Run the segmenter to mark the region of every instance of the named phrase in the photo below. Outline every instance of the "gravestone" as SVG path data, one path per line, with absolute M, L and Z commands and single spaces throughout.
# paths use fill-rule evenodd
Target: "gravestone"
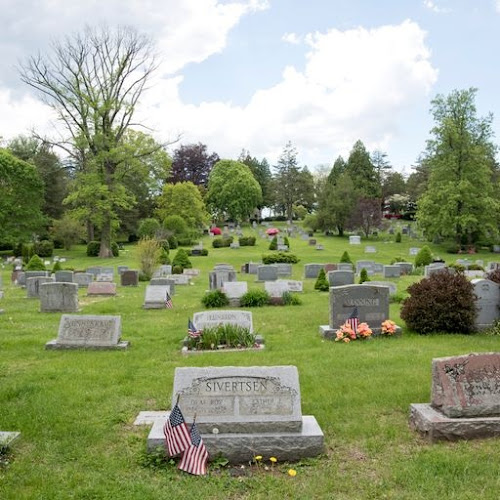
M 292 280 L 277 280 L 277 283 L 281 283 L 285 284 L 288 292 L 303 292 L 303 283 L 302 281 Z
M 96 276 L 96 282 L 107 282 L 112 283 L 114 279 L 114 277 L 113 273 L 101 273 Z
M 121 286 L 138 286 L 139 278 L 139 272 L 138 270 L 134 270 L 126 269 L 127 270 L 123 270 L 120 274 L 120 282 Z
M 277 268 L 273 265 L 259 265 L 257 268 L 257 281 L 274 281 L 278 279 L 278 273 Z
M 172 407 L 177 403 L 189 425 L 196 413 L 196 423 L 208 452 L 213 457 L 222 456 L 232 463 L 252 462 L 256 454 L 279 457 L 280 461 L 291 461 L 322 454 L 324 447 L 324 437 L 315 417 L 302 415 L 300 390 L 297 367 L 292 366 L 248 367 L 182 367 L 175 370 Z M 154 419 L 147 443 L 147 450 L 152 451 L 164 446 L 165 437 L 163 431 L 165 416 Z
M 166 308 L 165 302 L 167 293 L 171 296 L 170 291 L 170 286 L 166 285 L 153 285 L 155 286 L 147 285 L 145 292 L 145 297 L 143 305 L 143 309 L 161 309 Z
M 228 266 L 225 268 L 215 266 L 213 271 L 209 272 L 209 289 L 212 290 L 221 289 L 225 282 L 231 282 L 236 281 L 236 272 L 232 266 Z
M 12 432 L 0 431 L 0 451 L 4 448 L 11 447 L 14 442 L 20 437 L 21 433 L 19 432 Z
M 265 284 L 265 291 L 269 294 L 272 304 L 283 304 L 283 300 L 282 297 L 284 293 L 289 291 L 286 282 L 278 281 L 266 281 Z
M 495 253 L 500 253 L 500 245 L 493 245 L 492 251 Z
M 357 245 L 361 244 L 361 237 L 357 235 L 353 235 L 349 236 L 349 244 L 352 245 Z
M 311 264 L 306 264 L 304 267 L 304 274 L 305 278 L 313 278 L 313 279 L 317 278 L 320 271 L 320 270 L 324 268 L 324 264 L 314 263 L 309 263 Z
M 284 277 L 291 276 L 292 274 L 292 264 L 286 263 L 275 263 L 277 264 L 272 264 L 277 270 L 277 276 L 280 277 Z
M 489 329 L 500 317 L 500 286 L 498 283 L 485 279 L 474 279 L 470 282 L 474 285 L 474 293 L 476 297 L 475 304 L 477 315 L 475 319 L 475 328 L 478 330 Z
M 13 274 L 17 273 L 15 277 L 15 280 L 19 286 L 25 286 L 26 282 L 26 272 L 18 270 L 13 272 Z
M 433 263 L 428 265 L 424 266 L 424 277 L 428 277 L 432 275 L 433 273 L 443 271 L 447 271 L 449 270 L 446 265 L 445 263 Z
M 327 273 L 331 271 L 337 270 L 337 264 L 331 263 L 326 263 L 328 264 L 324 264 L 323 269 L 324 267 L 325 273 Z
M 248 290 L 248 283 L 245 281 L 235 281 L 233 282 L 227 282 L 223 284 L 222 290 L 227 296 L 229 300 L 229 305 L 232 307 L 240 307 L 240 299 Z
M 356 284 L 332 287 L 330 289 L 330 298 L 329 325 L 320 325 L 320 332 L 323 337 L 330 339 L 334 338 L 336 330 L 356 311 L 360 323 L 365 322 L 370 326 L 374 336 L 380 335 L 381 329 L 381 323 L 389 318 L 389 288 L 385 286 L 377 286 L 369 283 L 358 285 Z M 401 330 L 398 326 L 397 335 Z
M 374 262 L 373 265 L 373 274 L 381 274 L 383 273 L 383 269 L 384 265 L 380 263 Z
M 40 312 L 78 312 L 78 285 L 75 283 L 63 283 L 54 282 L 50 283 L 44 283 L 39 286 L 40 308 Z
M 229 310 L 215 310 L 211 311 L 206 311 L 194 313 L 193 318 L 193 322 L 197 328 L 202 330 L 206 328 L 215 327 L 222 324 L 223 325 L 229 324 L 238 326 L 249 329 L 250 333 L 253 333 L 253 328 L 252 313 L 247 311 Z
M 409 262 L 398 262 L 394 264 L 396 265 L 400 268 L 401 272 L 402 275 L 406 275 L 411 274 L 411 273 L 413 270 L 413 264 Z
M 487 272 L 491 272 L 497 269 L 500 269 L 500 262 L 488 262 L 486 269 Z
M 78 284 L 79 288 L 84 288 L 88 287 L 91 282 L 93 281 L 94 277 L 94 275 L 90 273 L 75 273 L 73 279 L 74 283 Z
M 70 283 L 74 282 L 74 275 L 73 271 L 66 270 L 62 270 L 60 271 L 56 271 L 55 274 L 55 281 L 58 282 L 70 282 Z
M 337 286 L 341 286 L 345 285 L 354 284 L 355 276 L 354 272 L 351 270 L 337 270 L 335 271 L 329 271 L 327 274 L 327 278 L 329 282 L 329 287 Z
M 41 283 L 51 283 L 55 281 L 52 277 L 42 276 L 36 277 L 31 277 L 26 280 L 26 284 L 27 298 L 39 298 L 39 293 Z
M 123 272 L 124 272 L 130 269 L 129 268 L 128 266 L 117 266 L 117 271 L 120 276 Z
M 350 263 L 338 263 L 337 266 L 337 270 L 348 271 L 352 271 L 353 269 L 353 265 Z
M 158 274 L 159 275 L 154 277 L 164 277 L 169 275 L 172 274 L 172 266 L 170 265 L 160 265 L 159 269 L 157 270 Z
M 259 263 L 257 263 L 249 262 L 246 269 L 248 274 L 256 275 L 257 274 L 258 266 L 263 264 Z
M 323 245 L 319 244 L 317 245 L 316 246 L 316 250 L 319 251 L 323 251 L 324 249 Z
M 366 246 L 364 252 L 367 253 L 376 253 L 377 251 L 375 247 L 371 246 Z
M 397 265 L 384 265 L 383 268 L 383 277 L 386 278 L 399 278 L 401 274 L 401 268 Z
M 61 318 L 57 338 L 49 342 L 45 346 L 46 349 L 125 349 L 129 346 L 129 341 L 120 341 L 121 333 L 121 316 L 93 315 L 72 315 L 64 314 Z
M 86 272 L 91 274 L 94 276 L 94 280 L 100 273 L 101 275 L 101 267 L 90 267 L 88 268 L 87 268 Z
M 189 285 L 190 280 L 190 276 L 186 274 L 172 274 L 167 276 L 167 280 L 168 279 L 173 281 L 175 285 Z
M 409 255 L 411 256 L 415 256 L 419 253 L 420 249 L 421 248 L 415 247 L 413 247 L 409 249 Z
M 389 292 L 391 296 L 397 293 L 397 287 L 395 283 L 386 281 L 376 281 L 372 280 L 368 282 L 365 282 L 361 285 L 367 285 L 384 286 L 389 288 Z
M 87 289 L 87 296 L 116 296 L 116 284 L 111 282 L 103 281 L 95 281 L 90 283 Z
M 195 277 L 199 276 L 201 270 L 193 268 L 188 268 L 190 269 L 183 269 L 183 274 L 187 275 L 191 277 Z
M 311 239 L 308 240 L 309 247 L 310 246 L 315 246 L 317 242 L 316 239 L 311 238 Z
M 360 261 L 356 261 L 356 273 L 359 274 L 363 268 L 367 271 L 368 275 L 372 275 L 375 274 L 375 261 L 361 260 Z
M 432 364 L 431 404 L 411 404 L 410 409 L 410 426 L 430 441 L 468 439 L 500 436 L 500 353 L 496 352 L 489 353 L 473 353 L 466 355 L 433 359 Z
M 239 249 L 240 247 L 240 245 L 238 241 L 237 241 L 230 243 L 230 248 L 235 249 Z
M 277 251 L 286 252 L 290 251 L 288 245 L 282 244 L 278 244 L 277 247 Z
M 170 287 L 170 292 L 168 293 L 172 296 L 175 295 L 175 282 L 172 280 L 168 278 L 154 278 L 149 281 L 149 286 L 166 286 L 166 285 Z

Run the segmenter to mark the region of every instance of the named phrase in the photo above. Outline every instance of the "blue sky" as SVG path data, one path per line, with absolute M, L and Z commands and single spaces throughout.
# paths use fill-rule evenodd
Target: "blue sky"
M 500 1 L 494 0 L 179 0 L 94 0 L 69 2 L 61 0 L 0 0 L 2 14 L 7 26 L 0 35 L 0 135 L 6 140 L 33 127 L 50 135 L 54 129 L 51 113 L 19 79 L 15 63 L 37 52 L 49 50 L 50 41 L 81 30 L 85 24 L 131 25 L 152 37 L 163 62 L 137 112 L 141 122 L 152 129 L 157 140 L 166 141 L 181 133 L 181 143 L 202 142 L 222 157 L 236 158 L 243 147 L 259 158 L 266 157 L 273 165 L 288 140 L 296 146 L 301 164 L 330 166 L 339 154 L 346 156 L 356 140 L 361 139 L 370 151 L 384 150 L 394 168 L 409 174 L 431 130 L 430 102 L 435 95 L 473 86 L 478 88 L 478 114 L 500 113 L 498 56 L 500 45 Z M 495 139 L 500 142 L 500 116 L 494 118 Z

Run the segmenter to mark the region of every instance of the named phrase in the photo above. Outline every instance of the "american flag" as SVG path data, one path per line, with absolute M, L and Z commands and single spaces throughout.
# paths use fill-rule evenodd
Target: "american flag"
M 164 433 L 166 441 L 166 447 L 170 456 L 175 456 L 188 448 L 191 443 L 191 438 L 183 416 L 177 404 L 176 404 L 172 410 L 164 425 Z
M 168 308 L 173 308 L 173 305 L 171 297 L 167 290 L 165 298 L 165 307 Z
M 188 336 L 191 338 L 199 338 L 202 334 L 202 330 L 198 330 L 193 323 L 190 318 L 188 321 Z
M 358 311 L 357 307 L 355 307 L 349 318 L 345 321 L 347 322 L 354 332 L 356 332 L 359 324 Z
M 206 466 L 209 454 L 204 444 L 200 434 L 196 426 L 195 422 L 193 422 L 190 433 L 191 443 L 189 447 L 184 452 L 178 467 L 179 469 L 194 475 L 206 475 Z

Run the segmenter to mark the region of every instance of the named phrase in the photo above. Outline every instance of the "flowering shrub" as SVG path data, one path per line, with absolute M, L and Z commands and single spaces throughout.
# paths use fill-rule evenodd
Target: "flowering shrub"
M 390 320 L 385 320 L 381 325 L 381 334 L 388 335 L 393 335 L 396 331 L 396 325 L 394 321 Z

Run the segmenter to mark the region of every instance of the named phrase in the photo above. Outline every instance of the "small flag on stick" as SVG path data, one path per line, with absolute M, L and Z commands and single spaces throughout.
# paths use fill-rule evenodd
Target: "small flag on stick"
M 358 311 L 357 306 L 355 306 L 353 311 L 350 316 L 346 321 L 352 329 L 355 333 L 356 332 L 359 324 Z
M 206 475 L 206 466 L 209 454 L 204 444 L 200 434 L 194 421 L 193 422 L 190 432 L 191 445 L 184 451 L 178 467 L 179 469 L 194 475 Z
M 173 303 L 171 297 L 167 290 L 165 298 L 165 307 L 168 308 L 173 308 Z
M 202 330 L 198 330 L 193 323 L 190 318 L 188 321 L 188 336 L 195 339 L 200 337 L 202 334 L 203 333 Z
M 165 423 L 164 428 L 164 432 L 168 454 L 171 456 L 175 456 L 188 448 L 191 443 L 191 438 L 188 429 L 181 411 L 176 403 Z

